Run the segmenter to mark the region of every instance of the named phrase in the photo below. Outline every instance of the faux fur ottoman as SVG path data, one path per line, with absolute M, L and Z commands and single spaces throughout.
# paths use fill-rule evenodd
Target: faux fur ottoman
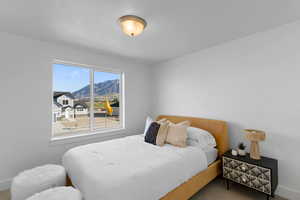
M 11 200 L 23 200 L 33 195 L 34 194 L 38 193 L 50 188 L 61 186 L 65 186 L 66 180 L 66 172 L 64 168 L 64 167 L 57 165 L 46 165 L 38 167 L 19 173 L 14 179 L 13 179 L 11 187 Z
M 57 188 L 52 188 L 44 191 L 40 193 L 38 193 L 27 199 L 25 200 L 82 200 L 82 197 L 80 192 L 78 191 L 80 190 L 75 189 L 72 187 L 55 187 Z

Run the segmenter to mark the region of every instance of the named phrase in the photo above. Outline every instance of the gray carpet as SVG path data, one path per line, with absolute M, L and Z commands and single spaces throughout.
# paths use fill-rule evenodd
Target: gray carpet
M 259 192 L 240 185 L 239 184 L 231 183 L 230 186 L 230 190 L 227 190 L 226 187 L 224 179 L 218 178 L 199 191 L 191 200 L 265 200 L 267 199 L 265 194 Z M 287 200 L 278 196 L 274 198 L 270 198 L 270 200 Z
M 193 200 L 266 200 L 266 195 L 263 194 L 233 183 L 230 186 L 230 190 L 228 191 L 226 190 L 225 183 L 223 179 L 219 178 L 209 184 L 198 192 L 195 196 L 190 199 Z M 9 200 L 9 192 L 7 191 L 2 191 L 4 192 L 0 192 L 0 200 Z M 277 197 L 276 198 L 272 198 L 270 199 L 279 200 L 284 200 L 283 198 Z

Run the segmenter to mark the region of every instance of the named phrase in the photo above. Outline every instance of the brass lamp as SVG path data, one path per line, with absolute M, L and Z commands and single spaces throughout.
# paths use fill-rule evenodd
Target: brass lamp
M 265 137 L 265 132 L 260 130 L 248 129 L 244 129 L 244 130 L 246 133 L 246 139 L 247 139 L 251 142 L 250 149 L 250 158 L 257 160 L 260 160 L 261 158 L 259 148 L 259 143 L 257 142 L 265 140 L 266 136 Z

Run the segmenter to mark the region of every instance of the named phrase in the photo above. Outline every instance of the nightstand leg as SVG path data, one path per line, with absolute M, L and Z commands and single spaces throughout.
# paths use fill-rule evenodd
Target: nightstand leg
M 271 199 L 270 198 L 270 195 L 267 194 L 267 200 Z
M 230 180 L 226 179 L 226 185 L 228 191 L 229 189 L 229 181 Z

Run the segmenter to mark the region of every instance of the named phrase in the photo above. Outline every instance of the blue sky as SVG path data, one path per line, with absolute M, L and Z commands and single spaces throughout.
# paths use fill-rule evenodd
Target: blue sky
M 79 67 L 75 67 L 70 65 L 58 64 L 53 64 L 53 90 L 56 91 L 64 91 L 73 92 L 84 87 L 85 86 L 89 84 L 89 69 L 87 68 Z M 94 77 L 94 82 L 97 83 L 109 80 L 119 79 L 121 75 L 112 73 L 104 72 L 95 72 Z

